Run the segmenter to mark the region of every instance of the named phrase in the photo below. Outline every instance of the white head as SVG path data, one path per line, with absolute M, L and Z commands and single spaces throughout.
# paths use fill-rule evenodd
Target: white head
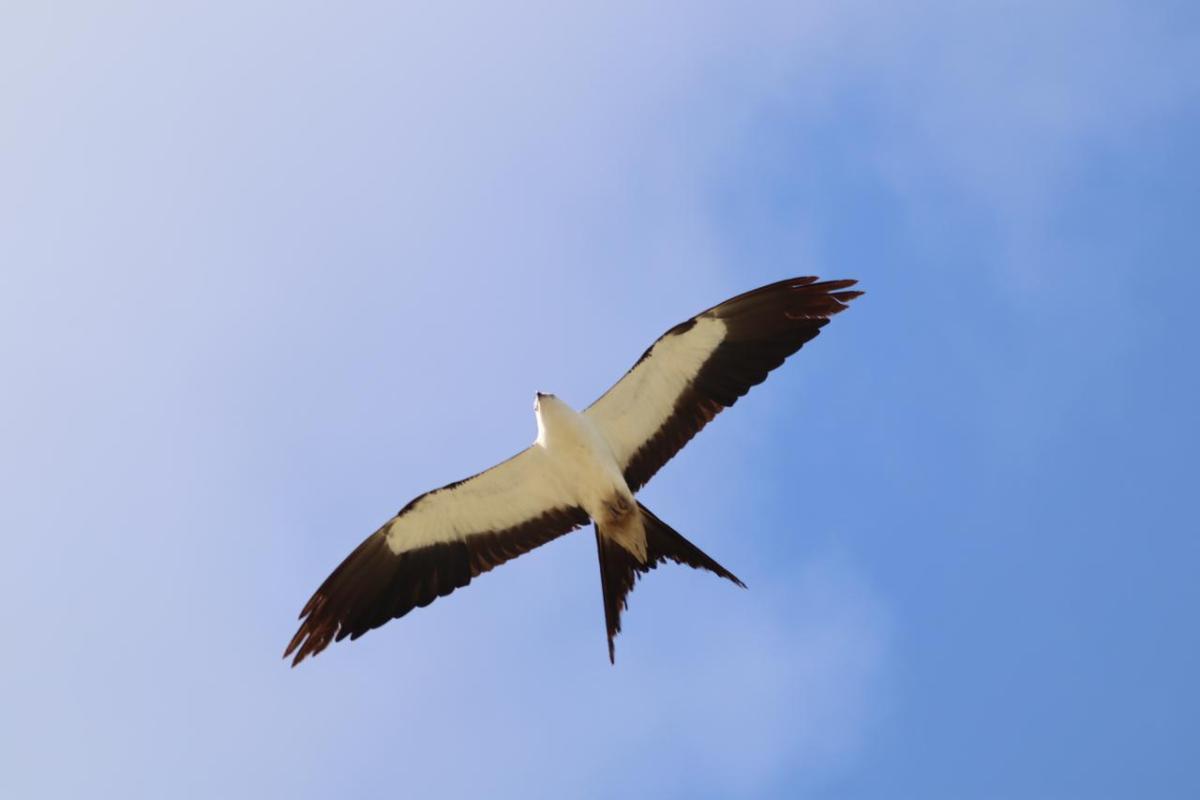
M 544 444 L 546 440 L 547 418 L 552 419 L 560 415 L 564 405 L 555 395 L 538 391 L 535 395 L 534 408 L 538 430 L 537 442 Z

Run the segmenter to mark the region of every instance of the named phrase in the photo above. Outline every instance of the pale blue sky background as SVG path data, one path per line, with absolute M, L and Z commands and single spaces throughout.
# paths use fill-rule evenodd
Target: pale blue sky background
M 1200 15 L 1194 2 L 850 3 L 442 4 L 7 2 L 0 11 L 0 476 L 3 510 L 0 796 L 9 797 L 445 797 L 1180 798 L 1200 796 L 1200 542 L 1195 521 L 1200 80 Z M 304 599 L 349 549 L 416 493 L 484 468 L 530 441 L 536 388 L 585 406 L 665 328 L 736 292 L 796 273 L 859 278 L 868 294 L 793 362 L 711 427 L 646 489 L 644 501 L 749 583 L 747 593 L 687 569 L 658 570 L 634 592 L 614 669 L 608 664 L 591 534 L 565 538 L 352 645 L 342 644 L 293 672 L 279 658 Z

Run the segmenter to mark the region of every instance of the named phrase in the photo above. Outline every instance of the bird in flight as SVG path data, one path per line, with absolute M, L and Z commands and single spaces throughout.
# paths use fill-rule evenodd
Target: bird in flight
M 356 639 L 365 633 L 470 583 L 478 575 L 593 521 L 597 546 L 610 661 L 615 661 L 614 643 L 627 597 L 639 577 L 666 560 L 709 571 L 744 587 L 740 580 L 638 502 L 634 495 L 702 428 L 810 340 L 861 291 L 850 290 L 855 280 L 818 281 L 814 276 L 779 281 L 731 298 L 671 328 L 653 344 L 621 379 L 582 413 L 550 394 L 537 392 L 534 405 L 538 433 L 534 443 L 513 457 L 481 473 L 418 496 L 351 552 L 320 586 L 300 613 L 301 625 L 283 653 L 297 664 L 343 638 Z

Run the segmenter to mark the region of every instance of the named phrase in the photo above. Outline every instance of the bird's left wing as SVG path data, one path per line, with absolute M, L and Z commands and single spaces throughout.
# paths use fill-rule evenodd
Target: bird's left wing
M 600 429 L 613 450 L 630 490 L 637 491 L 719 412 L 733 404 L 818 333 L 823 326 L 862 292 L 850 290 L 855 280 L 818 281 L 813 277 L 798 277 L 764 286 L 730 299 L 670 329 L 646 351 L 632 369 L 584 412 Z
M 540 446 L 534 446 L 482 473 L 417 497 L 361 544 L 331 573 L 301 611 L 301 624 L 283 656 L 295 654 L 292 666 L 324 649 L 332 641 L 355 638 L 469 583 L 472 578 L 587 523 L 588 515 L 565 495 Z

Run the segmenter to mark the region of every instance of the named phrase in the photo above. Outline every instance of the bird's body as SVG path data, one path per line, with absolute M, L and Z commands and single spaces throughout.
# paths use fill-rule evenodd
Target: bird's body
M 297 663 L 335 641 L 358 636 L 471 582 L 474 577 L 589 522 L 595 523 L 610 660 L 626 599 L 638 577 L 667 560 L 704 569 L 741 585 L 741 581 L 638 502 L 634 494 L 699 431 L 810 339 L 861 292 L 848 290 L 854 281 L 817 282 L 816 278 L 793 278 L 741 294 L 669 329 L 619 381 L 582 413 L 550 394 L 538 393 L 535 403 L 538 436 L 532 446 L 486 471 L 417 497 L 361 544 L 329 576 L 301 611 L 302 623 L 285 652 Z
M 602 535 L 613 541 L 644 564 L 646 557 L 645 531 L 640 516 L 634 513 L 635 503 L 633 492 L 628 487 L 610 444 L 594 422 L 553 395 L 538 393 L 535 407 L 539 433 L 533 448 L 541 448 L 551 470 L 562 483 L 562 491 L 596 523 Z

